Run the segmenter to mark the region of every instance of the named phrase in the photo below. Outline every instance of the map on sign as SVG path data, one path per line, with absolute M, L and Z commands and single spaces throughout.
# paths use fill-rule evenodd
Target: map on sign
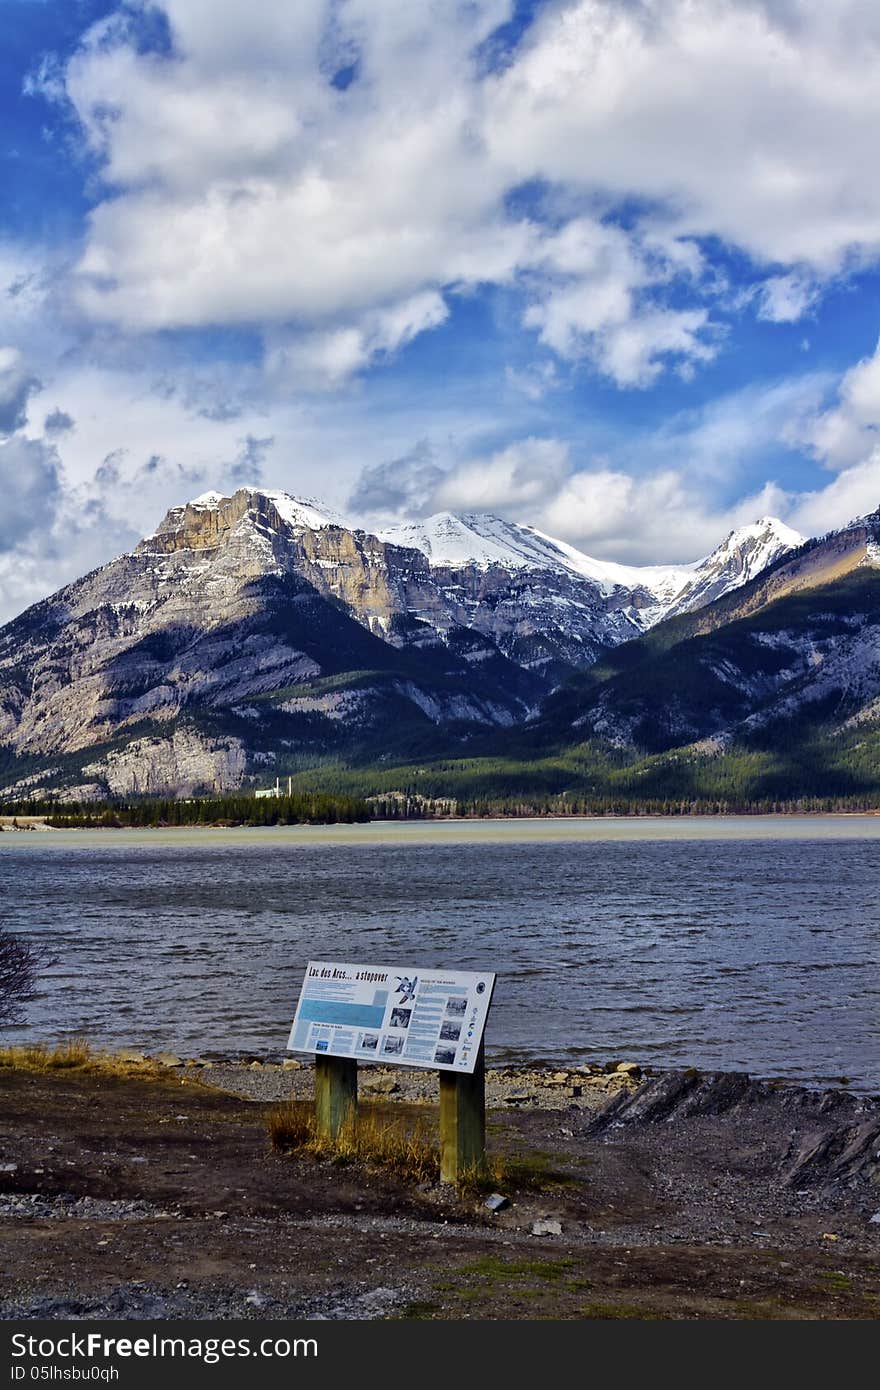
M 306 971 L 287 1049 L 361 1060 L 467 1073 L 474 1070 L 495 983 L 495 973 L 427 970 L 412 966 L 382 966 L 310 961 Z

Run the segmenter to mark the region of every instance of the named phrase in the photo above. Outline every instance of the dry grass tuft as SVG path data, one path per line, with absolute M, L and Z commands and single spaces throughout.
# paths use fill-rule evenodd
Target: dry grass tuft
M 303 1150 L 312 1150 L 317 1141 L 315 1118 L 313 1108 L 306 1101 L 288 1100 L 270 1111 L 267 1117 L 267 1127 L 272 1147 L 281 1152 L 293 1152 Z
M 291 1099 L 268 1113 L 267 1127 L 272 1147 L 281 1152 L 308 1154 L 342 1164 L 358 1162 L 380 1168 L 408 1181 L 434 1183 L 440 1180 L 439 1138 L 420 1117 L 414 1121 L 406 1115 L 389 1119 L 361 1104 L 355 1122 L 344 1128 L 335 1142 L 318 1137 L 313 1105 L 310 1101 Z M 559 1179 L 548 1171 L 543 1155 L 513 1157 L 490 1154 L 484 1167 L 465 1174 L 458 1182 L 460 1195 L 470 1195 L 498 1189 L 536 1190 L 553 1186 Z
M 313 1107 L 308 1101 L 291 1100 L 271 1111 L 266 1121 L 272 1146 L 279 1151 L 307 1153 L 341 1163 L 358 1162 L 384 1169 L 406 1179 L 418 1182 L 437 1181 L 440 1173 L 439 1152 L 422 1119 L 411 1124 L 405 1116 L 388 1121 L 368 1109 L 361 1108 L 358 1117 L 352 1124 L 345 1126 L 334 1142 L 318 1137 Z
M 0 1048 L 0 1067 L 41 1072 L 64 1070 L 84 1070 L 93 1059 L 92 1049 L 85 1039 L 76 1038 L 52 1047 L 42 1043 Z
M 157 1075 L 165 1070 L 151 1061 L 140 1062 L 127 1060 L 113 1054 L 95 1051 L 86 1039 L 79 1037 L 54 1046 L 41 1043 L 0 1047 L 0 1067 L 35 1072 L 75 1071 L 80 1073 L 124 1076 L 141 1075 Z

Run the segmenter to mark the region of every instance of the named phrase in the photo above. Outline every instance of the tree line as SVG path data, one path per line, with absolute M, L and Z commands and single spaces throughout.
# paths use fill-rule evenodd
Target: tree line
M 52 828 L 134 828 L 200 826 L 265 826 L 299 824 L 328 824 L 363 822 L 371 819 L 370 808 L 362 798 L 350 795 L 303 792 L 292 795 L 258 799 L 252 795 L 234 795 L 194 799 L 148 799 L 125 802 L 75 802 L 60 804 L 56 801 L 33 800 L 8 804 L 2 807 L 5 815 L 44 817 Z

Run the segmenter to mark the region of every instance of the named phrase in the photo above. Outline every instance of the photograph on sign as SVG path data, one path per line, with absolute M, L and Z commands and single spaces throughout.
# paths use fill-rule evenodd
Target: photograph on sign
M 494 972 L 422 970 L 412 966 L 379 966 L 311 960 L 307 967 L 288 1043 L 288 1050 L 466 1073 L 474 1071 L 495 983 Z

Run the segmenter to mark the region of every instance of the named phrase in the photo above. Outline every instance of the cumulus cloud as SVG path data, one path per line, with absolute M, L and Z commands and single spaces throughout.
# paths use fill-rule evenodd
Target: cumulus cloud
M 602 558 L 638 564 L 685 562 L 709 553 L 731 529 L 773 514 L 807 535 L 821 534 L 875 508 L 880 502 L 880 449 L 862 432 L 858 460 L 825 486 L 799 489 L 770 480 L 756 486 L 751 481 L 763 460 L 798 446 L 823 417 L 822 406 L 834 388 L 868 412 L 870 376 L 862 363 L 838 383 L 830 374 L 820 372 L 741 389 L 680 415 L 617 448 L 615 457 L 601 456 L 554 436 L 526 437 L 497 450 L 442 461 L 426 440 L 413 452 L 365 470 L 349 501 L 354 509 L 374 516 L 421 517 L 440 510 L 487 512 L 533 526 Z
M 26 422 L 29 396 L 42 385 L 39 380 L 27 367 L 19 350 L 14 347 L 0 347 L 0 435 L 9 435 Z
M 538 330 L 539 340 L 564 359 L 590 358 L 598 370 L 623 386 L 646 386 L 661 372 L 665 360 L 675 357 L 684 368 L 712 359 L 716 350 L 706 335 L 709 317 L 706 309 L 675 310 L 658 304 L 653 290 L 681 275 L 698 271 L 702 260 L 684 243 L 664 243 L 658 238 L 642 238 L 591 218 L 579 217 L 571 219 L 560 232 L 546 237 L 535 257 L 535 270 L 541 272 L 536 282 L 535 299 L 524 315 L 525 324 Z
M 862 360 L 845 373 L 840 384 L 836 402 L 830 409 L 819 414 L 803 431 L 804 440 L 830 469 L 844 469 L 864 460 L 865 456 L 880 450 L 880 344 L 873 355 Z
M 879 26 L 870 6 L 847 0 L 833 7 L 751 0 L 651 0 L 626 7 L 610 0 L 576 0 L 544 6 L 500 68 L 485 59 L 514 6 L 507 0 L 443 6 L 419 0 L 402 7 L 382 0 L 266 0 L 246 8 L 227 0 L 136 0 L 92 29 L 60 78 L 54 69 L 43 81 L 47 96 L 68 100 L 113 192 L 96 205 L 76 280 L 79 306 L 91 319 L 141 331 L 207 324 L 253 324 L 276 331 L 268 362 L 305 388 L 344 380 L 443 320 L 454 296 L 489 283 L 526 293 L 525 325 L 562 358 L 585 360 L 624 387 L 645 387 L 670 363 L 686 374 L 715 355 L 719 345 L 694 238 L 726 240 L 780 273 L 760 278 L 759 311 L 767 320 L 792 321 L 812 304 L 823 277 L 880 249 L 880 181 L 871 143 L 880 108 L 872 54 Z M 173 47 L 165 56 L 138 43 L 138 17 L 159 10 L 167 19 Z M 541 187 L 552 207 L 517 198 L 522 189 Z M 610 214 L 635 200 L 638 214 L 621 225 Z
M 424 504 L 432 510 L 515 512 L 527 516 L 542 506 L 545 498 L 555 492 L 571 470 L 568 444 L 553 438 L 527 438 L 516 442 L 486 458 L 462 463 L 446 475 Z
M 333 389 L 346 383 L 351 376 L 377 358 L 389 357 L 420 333 L 443 322 L 449 311 L 441 295 L 433 291 L 425 291 L 390 306 L 367 313 L 355 324 L 284 336 L 273 335 L 269 338 L 266 365 L 269 376 L 277 383 L 299 390 Z
M 436 461 L 435 452 L 427 440 L 421 440 L 413 448 L 398 458 L 369 466 L 362 471 L 356 485 L 349 498 L 349 505 L 355 515 L 412 516 L 431 510 L 430 500 L 446 475 Z
M 843 470 L 826 487 L 804 493 L 793 499 L 790 514 L 792 524 L 808 535 L 820 534 L 847 525 L 849 521 L 877 510 L 880 505 L 880 446 L 858 463 Z
M 797 322 L 817 301 L 821 292 L 821 287 L 815 278 L 796 270 L 785 275 L 770 277 L 760 286 L 758 316 L 767 321 L 779 323 Z
M 880 11 L 858 0 L 819 6 L 808 0 L 647 0 L 631 5 L 612 0 L 573 0 L 541 10 L 514 60 L 500 75 L 488 78 L 485 133 L 491 160 L 521 179 L 539 177 L 618 198 L 631 196 L 653 202 L 668 229 L 678 235 L 722 238 L 762 262 L 808 265 L 823 273 L 841 266 L 852 253 L 875 255 L 880 245 L 880 175 L 872 151 L 880 107 L 876 70 Z
M 59 484 L 57 455 L 51 447 L 40 441 L 26 439 L 21 434 L 15 434 L 0 443 L 0 486 L 3 502 L 0 512 L 0 550 L 10 550 L 32 532 L 44 528 L 53 517 Z
M 587 371 L 628 390 L 649 388 L 666 371 L 688 377 L 723 352 L 731 316 L 749 305 L 765 323 L 793 323 L 811 313 L 828 283 L 868 264 L 880 248 L 880 170 L 872 147 L 880 110 L 876 72 L 880 11 L 861 0 L 818 6 L 810 0 L 548 0 L 518 34 L 513 0 L 438 5 L 435 0 L 129 0 L 89 32 L 69 62 L 47 61 L 29 89 L 67 107 L 97 168 L 77 263 L 0 244 L 0 430 L 11 438 L 24 501 L 11 503 L 6 575 L 19 575 L 21 601 L 130 544 L 172 504 L 205 489 L 257 482 L 319 492 L 366 513 L 488 509 L 532 522 L 601 554 L 639 560 L 692 558 L 739 519 L 774 510 L 802 529 L 824 530 L 877 503 L 878 356 L 855 365 L 838 386 L 817 374 L 748 389 L 616 442 L 595 444 L 586 410 L 574 429 L 568 387 Z M 477 380 L 444 396 L 432 377 L 430 401 L 342 393 L 341 388 L 447 322 L 478 296 L 515 340 L 502 401 Z M 742 462 L 777 447 L 805 448 L 835 475 L 814 488 L 758 487 Z M 197 337 L 163 331 L 223 328 L 260 344 L 264 356 L 223 365 L 217 337 L 202 367 L 184 358 Z M 56 522 L 40 544 L 28 526 L 28 480 L 42 479 Z M 169 47 L 151 48 L 142 25 L 166 20 Z

